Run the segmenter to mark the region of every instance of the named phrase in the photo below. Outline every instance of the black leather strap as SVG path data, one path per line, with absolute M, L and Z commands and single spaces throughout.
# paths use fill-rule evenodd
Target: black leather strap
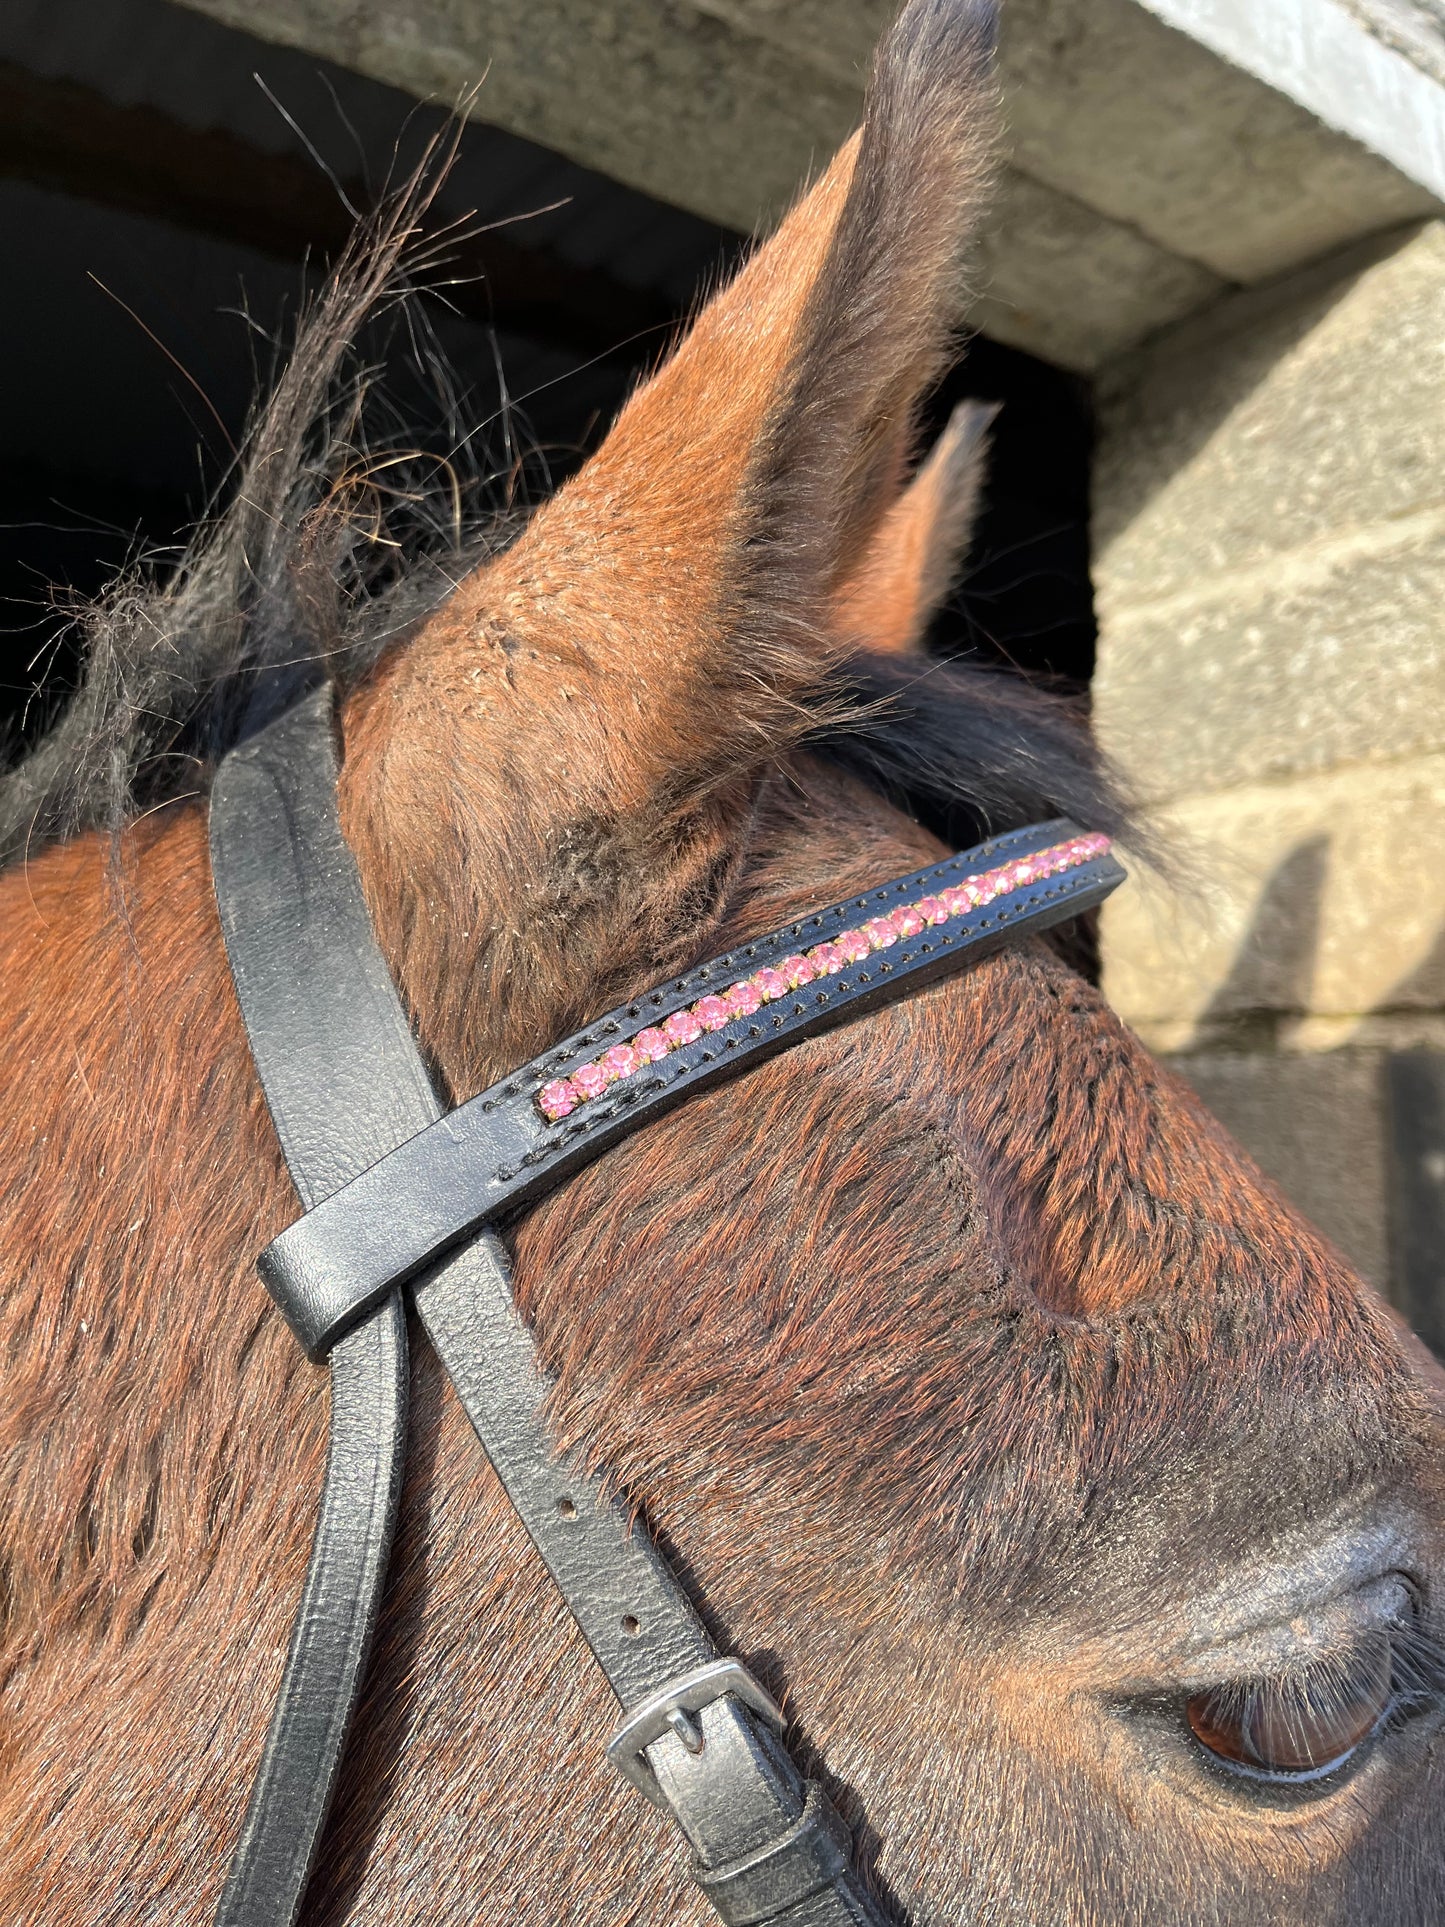
M 696 968 L 597 1022 L 442 1119 L 335 1192 L 275 1240 L 259 1259 L 262 1277 L 308 1351 L 320 1357 L 355 1318 L 481 1225 L 532 1201 L 684 1098 L 808 1036 L 984 955 L 1020 933 L 1047 927 L 1098 904 L 1124 878 L 1122 867 L 1107 853 L 902 941 L 668 1055 L 558 1122 L 549 1123 L 535 1103 L 540 1089 L 608 1047 L 759 970 L 890 910 L 1081 834 L 1069 821 L 1059 820 L 1024 829 L 823 911 Z
M 227 759 L 214 784 L 210 824 L 213 877 L 230 964 L 263 1090 L 299 1197 L 308 1208 L 432 1120 L 435 1105 L 369 925 L 351 857 L 336 826 L 329 692 L 323 690 Z M 296 1913 L 324 1822 L 378 1611 L 400 1491 L 406 1423 L 407 1341 L 401 1294 L 393 1292 L 330 1353 L 331 1412 L 328 1460 L 309 1569 L 262 1762 L 216 1919 L 218 1927 L 287 1927 Z
M 796 1907 L 822 1893 L 846 1872 L 851 1856 L 851 1840 L 833 1808 L 813 1786 L 798 1820 L 786 1833 L 736 1861 L 699 1872 L 697 1881 L 721 1915 L 738 1927 L 772 1919 L 785 1907 Z
M 495 1469 L 622 1706 L 688 1696 L 673 1689 L 718 1661 L 716 1650 L 660 1553 L 619 1500 L 606 1498 L 600 1482 L 556 1462 L 538 1411 L 548 1386 L 512 1300 L 506 1252 L 490 1229 L 414 1287 L 415 1305 Z M 822 1880 L 809 1830 L 797 1826 L 807 1807 L 826 1817 L 833 1840 L 848 1841 L 847 1831 L 818 1786 L 805 1781 L 767 1721 L 731 1693 L 708 1700 L 689 1720 L 702 1748 L 696 1753 L 673 1731 L 665 1731 L 643 1749 L 654 1797 L 677 1821 L 695 1851 L 694 1873 L 704 1886 L 713 1869 L 728 1873 L 737 1861 L 764 1856 L 770 1863 L 747 1892 L 724 1883 L 711 1898 L 723 1922 L 775 1920 L 787 1927 L 883 1927 L 883 1916 L 860 1882 L 846 1852 Z M 753 1911 L 736 1916 L 731 1907 L 735 1891 Z M 800 1879 L 790 1864 L 796 1852 L 808 1875 Z M 771 1890 L 768 1912 L 755 1910 Z
M 612 1041 L 881 908 L 1059 840 L 1072 826 L 1040 825 L 827 912 L 712 963 L 592 1027 L 444 1120 L 371 932 L 355 866 L 336 823 L 329 698 L 317 694 L 226 760 L 212 796 L 213 863 L 228 952 L 263 1086 L 307 1215 L 271 1249 L 268 1280 L 311 1350 L 331 1349 L 333 1439 L 312 1564 L 263 1765 L 218 1920 L 226 1927 L 259 1927 L 293 1919 L 319 1834 L 376 1611 L 400 1476 L 406 1352 L 395 1281 L 411 1278 L 415 1305 L 490 1459 L 627 1713 L 609 1752 L 626 1776 L 675 1816 L 694 1849 L 697 1878 L 724 1922 L 806 1927 L 882 1927 L 883 1917 L 851 1866 L 847 1831 L 818 1786 L 802 1778 L 780 1740 L 781 1715 L 737 1662 L 721 1660 L 665 1561 L 600 1482 L 555 1462 L 539 1414 L 548 1386 L 513 1302 L 505 1247 L 485 1219 L 540 1192 L 701 1084 L 1030 926 L 1039 927 L 1096 902 L 1123 874 L 1107 858 L 1024 890 L 974 915 L 771 1007 L 730 1047 L 709 1039 L 676 1051 L 570 1125 L 547 1125 L 533 1103 L 539 1087 Z

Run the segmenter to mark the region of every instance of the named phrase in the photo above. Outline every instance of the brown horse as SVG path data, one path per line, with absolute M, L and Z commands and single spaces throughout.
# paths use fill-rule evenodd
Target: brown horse
M 207 1921 L 238 1831 L 305 1563 L 324 1440 L 325 1389 L 256 1283 L 251 1260 L 297 1209 L 254 1078 L 221 947 L 192 755 L 246 729 L 299 655 L 329 660 L 339 683 L 343 815 L 380 938 L 440 1082 L 461 1099 L 665 971 L 935 857 L 939 843 L 878 790 L 915 753 L 960 813 L 1002 828 L 1061 804 L 1098 825 L 1114 806 L 1066 718 L 950 670 L 857 715 L 859 644 L 911 645 L 959 538 L 977 425 L 967 421 L 905 488 L 915 405 L 939 369 L 990 154 L 989 18 L 981 0 L 914 0 L 880 54 L 863 131 L 625 409 L 599 455 L 486 555 L 347 601 L 344 517 L 306 420 L 347 334 L 391 272 L 410 202 L 338 277 L 258 433 L 233 506 L 168 586 L 120 591 L 94 618 L 92 671 L 68 718 L 6 782 L 0 826 L 17 855 L 0 882 L 3 1664 L 0 1710 L 0 1921 L 38 1927 Z M 1054 949 L 1035 939 L 755 1069 L 609 1154 L 514 1228 L 518 1293 L 556 1380 L 554 1432 L 641 1506 L 725 1641 L 787 1702 L 799 1756 L 818 1758 L 879 1893 L 913 1923 L 1437 1922 L 1445 1913 L 1439 1641 L 1444 1603 L 1442 1376 L 1376 1297 L 1288 1206 Z M 385 1620 L 307 1916 L 314 1923 L 703 1921 L 676 1839 L 601 1756 L 617 1711 L 423 1345 L 416 1346 L 412 1467 Z M 117 795 L 155 806 L 106 833 Z

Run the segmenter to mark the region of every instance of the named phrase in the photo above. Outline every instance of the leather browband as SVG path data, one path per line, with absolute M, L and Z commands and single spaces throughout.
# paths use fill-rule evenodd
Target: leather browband
M 1097 904 L 1124 876 L 1103 854 L 915 932 L 708 1032 L 684 1040 L 551 1121 L 536 1102 L 545 1086 L 595 1069 L 587 1059 L 859 923 L 1080 834 L 1064 822 L 1023 829 L 745 945 L 601 1019 L 482 1096 L 443 1116 L 372 933 L 356 867 L 337 823 L 330 691 L 317 691 L 225 759 L 210 802 L 213 877 L 229 959 L 258 1074 L 306 1215 L 262 1255 L 263 1276 L 302 1342 L 332 1370 L 331 1441 L 311 1564 L 270 1730 L 216 1927 L 289 1927 L 315 1855 L 378 1609 L 398 1497 L 405 1440 L 406 1345 L 402 1282 L 504 1487 L 626 1713 L 607 1753 L 622 1773 L 677 1820 L 695 1852 L 694 1874 L 722 1921 L 794 1927 L 883 1927 L 884 1915 L 852 1867 L 848 1832 L 818 1784 L 804 1780 L 781 1742 L 782 1714 L 738 1660 L 719 1656 L 688 1598 L 629 1508 L 596 1478 L 556 1462 L 540 1413 L 548 1385 L 511 1296 L 508 1254 L 491 1221 L 533 1200 L 693 1091 L 1027 932 Z
M 883 913 L 1080 834 L 1062 819 L 1014 832 L 853 899 L 827 908 L 703 964 L 606 1016 L 444 1117 L 317 1204 L 260 1254 L 259 1273 L 309 1354 L 319 1358 L 363 1313 L 481 1225 L 528 1204 L 691 1094 L 749 1067 L 767 1056 L 976 959 L 1021 932 L 1040 930 L 1100 903 L 1123 878 L 1121 866 L 1107 853 L 899 942 L 677 1049 L 563 1119 L 549 1123 L 537 1106 L 539 1091 L 645 1025 L 659 1025 L 697 1000 Z

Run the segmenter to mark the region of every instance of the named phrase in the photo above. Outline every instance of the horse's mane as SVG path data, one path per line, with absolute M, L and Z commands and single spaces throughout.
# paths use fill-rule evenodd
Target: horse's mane
M 328 675 L 345 687 L 442 600 L 466 571 L 516 537 L 526 514 L 478 504 L 480 472 L 376 436 L 367 422 L 371 377 L 357 342 L 364 327 L 389 314 L 410 323 L 418 279 L 445 257 L 448 231 L 421 239 L 421 225 L 450 160 L 444 136 L 415 174 L 364 223 L 297 325 L 291 353 L 246 435 L 218 505 L 169 571 L 138 563 L 77 614 L 82 668 L 77 688 L 54 725 L 0 779 L 0 866 L 90 828 L 115 832 L 135 813 L 202 790 L 218 758 L 312 684 Z M 967 663 L 859 656 L 817 693 L 819 725 L 808 745 L 930 821 L 955 843 L 1060 813 L 1113 833 L 1129 830 L 1128 804 L 1092 745 L 1080 706 L 998 670 Z
M 452 160 L 460 122 L 434 140 L 418 169 L 360 225 L 321 289 L 298 315 L 292 345 L 266 400 L 256 408 L 214 505 L 170 568 L 139 560 L 75 616 L 82 665 L 78 685 L 57 721 L 0 779 L 0 865 L 89 828 L 117 829 L 135 812 L 203 788 L 207 772 L 227 749 L 323 676 L 352 677 L 451 588 L 457 572 L 513 537 L 519 518 L 480 507 L 481 472 L 464 454 L 440 460 L 381 431 L 375 348 L 379 324 L 406 328 L 418 372 L 447 382 L 417 302 L 417 285 L 444 263 L 460 229 L 421 227 Z

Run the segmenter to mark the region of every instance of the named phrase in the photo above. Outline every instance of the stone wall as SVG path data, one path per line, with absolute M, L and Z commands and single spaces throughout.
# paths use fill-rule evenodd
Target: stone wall
M 1099 387 L 1101 438 L 1096 489 L 1096 576 L 1102 630 L 1095 702 L 1100 731 L 1174 842 L 1185 874 L 1174 888 L 1153 880 L 1113 902 L 1105 920 L 1106 985 L 1123 1014 L 1176 1065 L 1291 1195 L 1437 1344 L 1445 1343 L 1445 224 L 1429 222 L 1228 301 L 1107 369 Z

